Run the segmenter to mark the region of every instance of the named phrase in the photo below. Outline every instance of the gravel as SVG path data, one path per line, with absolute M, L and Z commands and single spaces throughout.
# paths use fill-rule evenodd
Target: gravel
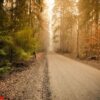
M 4 80 L 0 80 L 0 96 L 4 96 L 5 100 L 50 100 L 49 83 L 48 72 L 48 68 L 46 59 L 45 59 L 37 61 L 34 65 L 34 63 L 27 68 L 20 72 L 16 72 L 12 74 L 7 78 Z

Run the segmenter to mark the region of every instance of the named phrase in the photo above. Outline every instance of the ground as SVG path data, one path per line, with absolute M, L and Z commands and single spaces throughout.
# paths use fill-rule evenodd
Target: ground
M 38 56 L 36 62 L 30 65 L 22 71 L 20 72 L 15 72 L 13 73 L 8 77 L 4 80 L 0 80 L 0 96 L 4 96 L 5 98 L 5 100 L 100 100 L 100 70 L 90 66 L 91 65 L 84 64 L 76 60 L 54 53 L 49 53 L 47 56 L 42 59 Z
M 49 94 L 48 90 L 49 92 L 48 86 L 49 88 L 48 80 L 48 76 L 47 74 L 48 70 L 47 65 L 46 61 L 47 62 L 45 58 L 43 59 L 39 60 L 34 63 L 33 63 L 23 70 L 24 71 L 18 72 L 13 72 L 13 74 L 12 74 L 4 80 L 0 80 L 0 96 L 4 96 L 5 100 L 49 100 Z
M 50 87 L 52 95 L 52 100 L 100 100 L 100 70 L 94 68 L 90 66 L 77 61 L 71 59 L 63 56 L 62 55 L 54 54 L 49 54 L 48 57 L 49 74 L 50 80 Z
M 90 59 L 84 59 L 76 58 L 73 54 L 67 53 L 62 53 L 64 54 L 60 54 L 66 57 L 68 57 L 72 59 L 76 60 L 83 63 L 90 65 L 90 66 L 100 70 L 100 60 Z

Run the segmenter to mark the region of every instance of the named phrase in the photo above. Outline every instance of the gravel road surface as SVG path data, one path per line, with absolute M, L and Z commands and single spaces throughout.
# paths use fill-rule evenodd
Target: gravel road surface
M 57 54 L 48 54 L 48 62 L 49 70 L 48 68 L 49 72 L 50 84 L 52 99 L 53 100 L 100 100 L 100 70 L 95 69 L 88 65 L 84 64 L 81 63 L 65 57 Z

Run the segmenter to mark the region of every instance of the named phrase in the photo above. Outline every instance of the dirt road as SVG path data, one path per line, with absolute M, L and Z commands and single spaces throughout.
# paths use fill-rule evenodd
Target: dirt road
M 89 66 L 76 61 L 70 59 L 62 56 L 61 55 L 53 54 L 48 54 L 48 63 L 49 69 L 50 85 L 52 96 L 52 100 L 100 100 L 100 70 L 98 70 Z

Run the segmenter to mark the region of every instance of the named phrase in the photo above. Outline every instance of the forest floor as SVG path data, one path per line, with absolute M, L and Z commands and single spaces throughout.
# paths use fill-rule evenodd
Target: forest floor
M 63 55 L 70 58 L 78 61 L 89 65 L 92 67 L 96 68 L 100 70 L 100 60 L 96 60 L 84 59 L 80 59 L 73 56 L 72 54 L 68 53 L 64 53 L 61 55 Z
M 36 62 L 30 65 L 22 71 L 21 72 L 17 71 L 19 72 L 13 72 L 13 74 L 12 74 L 8 77 L 3 80 L 0 80 L 0 96 L 4 96 L 5 99 L 3 100 L 49 100 L 49 94 L 50 96 L 49 89 L 48 72 L 48 70 L 46 58 L 39 58 Z

